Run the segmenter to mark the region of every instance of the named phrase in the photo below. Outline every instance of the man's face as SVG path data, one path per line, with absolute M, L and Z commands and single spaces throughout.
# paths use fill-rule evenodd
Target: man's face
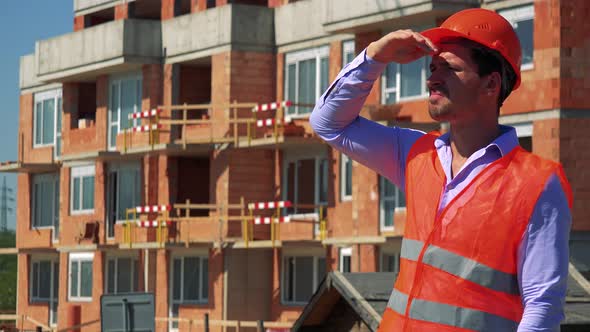
M 478 68 L 471 58 L 471 51 L 469 48 L 457 43 L 443 43 L 439 46 L 440 52 L 432 57 L 432 61 L 430 65 L 430 70 L 431 74 L 427 81 L 427 85 L 429 92 L 428 106 L 430 115 L 434 120 L 454 122 L 469 118 L 477 115 L 480 96 L 483 93 L 482 88 L 482 80 L 478 73 Z

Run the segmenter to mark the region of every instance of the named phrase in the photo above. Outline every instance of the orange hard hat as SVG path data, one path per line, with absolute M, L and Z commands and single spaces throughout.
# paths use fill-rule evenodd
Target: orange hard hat
M 476 42 L 500 53 L 506 61 L 510 64 L 516 75 L 516 80 L 513 90 L 515 90 L 519 87 L 521 79 L 520 69 L 522 56 L 521 48 L 519 40 L 512 26 L 505 18 L 493 11 L 479 8 L 473 8 L 460 11 L 454 14 L 444 21 L 440 27 L 427 30 L 421 34 L 430 39 L 434 44 L 438 44 L 443 38 L 454 37 L 464 38 Z

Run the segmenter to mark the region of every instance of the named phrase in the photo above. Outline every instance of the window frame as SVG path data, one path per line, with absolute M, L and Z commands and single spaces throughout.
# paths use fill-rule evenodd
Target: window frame
M 61 118 L 58 113 L 61 113 L 61 106 L 63 103 L 63 97 L 62 88 L 44 91 L 34 94 L 33 103 L 33 148 L 55 147 L 59 136 L 61 140 L 61 130 L 58 134 L 58 124 L 58 118 Z M 44 143 L 42 138 L 44 129 L 43 128 L 43 118 L 41 120 L 41 143 L 37 143 L 36 137 L 39 130 L 37 127 L 37 104 L 40 103 L 43 105 L 43 101 L 54 99 L 53 120 L 53 141 L 49 143 Z M 54 151 L 55 156 L 59 155 L 59 151 Z M 41 111 L 41 116 L 43 117 L 43 108 Z
M 139 261 L 139 257 L 135 254 L 118 254 L 107 257 L 105 267 L 104 294 L 119 294 L 124 292 L 118 291 L 117 279 L 118 271 L 118 263 L 120 259 L 129 259 L 132 261 L 131 268 L 131 292 L 135 292 L 135 289 L 138 289 L 139 279 L 139 271 L 138 267 Z M 109 283 L 109 273 L 111 272 L 109 268 L 109 262 L 114 260 L 114 276 L 113 280 L 114 284 L 113 286 L 114 292 L 108 292 L 110 284 Z M 133 279 L 137 274 L 137 280 Z
M 388 272 L 399 273 L 401 260 L 400 262 L 400 252 L 388 251 L 386 250 L 381 252 L 380 259 L 380 272 Z M 385 271 L 384 266 L 385 268 L 385 258 L 391 256 L 395 257 L 395 264 L 396 270 L 392 271 Z
M 282 178 L 283 188 L 282 196 L 284 201 L 288 199 L 289 184 L 288 181 L 288 167 L 290 163 L 296 163 L 302 160 L 307 160 L 314 159 L 314 205 L 327 205 L 327 201 L 320 201 L 321 184 L 320 182 L 321 178 L 320 173 L 322 162 L 325 160 L 328 164 L 327 171 L 325 175 L 328 180 L 328 185 L 326 189 L 326 196 L 329 196 L 329 156 L 321 152 L 316 153 L 304 154 L 297 154 L 285 156 L 283 163 L 283 180 Z M 294 189 L 294 197 L 293 204 L 297 204 L 298 192 L 298 185 Z M 308 214 L 297 213 L 297 209 L 294 209 L 294 213 L 290 215 L 295 218 L 304 216 Z M 295 167 L 294 175 L 295 177 L 295 184 L 297 184 L 299 176 L 297 167 Z M 317 208 L 315 213 L 318 213 Z
M 384 206 L 386 201 L 395 201 L 395 207 L 393 212 L 393 216 L 397 212 L 406 210 L 406 206 L 400 206 L 400 194 L 402 195 L 406 194 L 396 185 L 391 183 L 395 189 L 395 197 L 385 196 L 384 191 L 385 181 L 389 181 L 384 176 L 379 176 L 379 216 L 380 230 L 383 232 L 395 231 L 395 221 L 391 221 L 393 222 L 392 226 L 386 226 L 385 221 L 385 208 Z
M 497 13 L 503 17 L 509 22 L 515 30 L 518 23 L 523 21 L 532 20 L 533 24 L 532 45 L 533 43 L 531 62 L 529 63 L 522 63 L 520 70 L 523 71 L 530 70 L 534 69 L 534 24 L 535 16 L 534 3 L 530 2 L 531 3 L 524 3 L 517 6 L 499 9 L 498 8 Z
M 70 253 L 68 259 L 68 284 L 67 297 L 69 302 L 92 302 L 92 296 L 80 296 L 82 281 L 82 262 L 90 262 L 93 269 L 94 265 L 93 261 L 94 257 L 94 252 L 77 252 L 75 253 Z M 72 296 L 72 264 L 78 264 L 77 275 L 77 296 Z M 95 283 L 94 282 L 93 278 L 91 273 L 91 283 Z M 93 290 L 93 287 L 90 288 Z
M 313 99 L 315 102 L 323 93 L 321 85 L 321 63 L 322 59 L 328 59 L 328 69 L 329 67 L 329 56 L 330 46 L 327 45 L 290 52 L 285 54 L 284 73 L 284 91 L 285 100 L 288 100 L 296 104 L 299 103 L 299 66 L 300 62 L 308 60 L 315 60 L 315 65 L 316 71 L 315 76 L 315 95 Z M 299 106 L 290 106 L 285 113 L 292 119 L 307 118 L 311 114 L 311 110 L 308 112 L 300 112 Z M 289 66 L 295 63 L 295 74 L 296 76 L 294 81 L 295 87 L 295 97 L 289 95 Z M 293 113 L 288 111 L 290 108 L 294 109 Z M 329 87 L 329 71 L 327 79 Z
M 342 68 L 343 68 L 349 63 L 353 61 L 356 55 L 355 46 L 355 40 L 353 39 L 351 40 L 346 40 L 342 42 Z M 352 54 L 351 60 L 347 62 L 347 55 L 350 55 L 348 54 Z
M 341 247 L 343 248 L 339 248 L 339 261 L 338 270 L 342 273 L 347 273 L 352 271 L 352 247 Z M 348 256 L 350 260 L 349 265 L 350 271 L 344 271 L 344 258 Z
M 94 164 L 90 165 L 76 166 L 71 167 L 70 172 L 70 215 L 81 215 L 90 214 L 94 213 L 96 194 L 95 196 L 96 186 L 96 178 L 95 165 Z M 84 209 L 83 206 L 84 190 L 83 179 L 88 177 L 92 177 L 94 182 L 94 189 L 92 193 L 92 209 Z M 76 178 L 80 178 L 80 191 L 79 196 L 80 209 L 74 209 L 74 181 Z
M 111 186 L 115 186 L 118 192 L 120 186 L 120 172 L 129 170 L 133 171 L 137 171 L 138 180 L 137 187 L 137 206 L 141 205 L 142 197 L 142 193 L 141 189 L 142 185 L 142 166 L 140 162 L 129 162 L 125 163 L 112 164 L 108 166 L 107 177 L 107 182 L 106 186 L 107 192 L 107 230 L 106 235 L 107 239 L 114 239 L 114 229 L 112 230 L 113 236 L 110 236 L 111 220 L 111 214 L 115 212 L 115 219 L 112 227 L 117 224 L 123 224 L 126 220 L 122 219 L 118 219 L 117 211 L 119 207 L 117 206 L 119 202 L 114 202 L 115 206 L 112 206 L 113 202 L 112 203 L 113 197 L 119 197 L 118 193 L 114 196 L 113 195 L 114 188 Z M 112 185 L 111 181 L 113 174 L 117 174 L 116 179 L 117 183 Z M 115 211 L 112 211 L 113 207 Z M 133 206 L 129 208 L 134 208 Z
M 343 153 L 340 153 L 340 200 L 343 202 L 352 201 L 352 186 L 353 160 L 347 155 Z M 346 171 L 347 163 L 350 163 L 351 175 L 350 179 L 347 178 Z M 351 190 L 350 194 L 346 194 L 346 189 L 349 179 L 350 181 L 350 186 Z
M 321 281 L 319 274 L 319 262 L 322 258 L 326 264 L 326 257 L 318 254 L 305 253 L 288 253 L 283 255 L 282 259 L 281 268 L 281 285 L 280 290 L 281 304 L 288 306 L 303 306 L 307 304 L 307 301 L 300 301 L 302 302 L 294 301 L 289 301 L 285 299 L 286 293 L 284 290 L 286 285 L 288 284 L 287 280 L 288 276 L 285 272 L 286 272 L 286 266 L 287 262 L 290 258 L 294 258 L 295 260 L 299 257 L 308 258 L 313 258 L 313 268 L 312 293 L 311 291 L 312 296 L 318 288 Z M 296 294 L 296 281 L 293 285 L 293 294 Z
M 176 305 L 180 306 L 183 305 L 209 305 L 210 295 L 208 290 L 206 299 L 202 299 L 203 279 L 204 274 L 203 267 L 207 266 L 207 277 L 208 283 L 206 286 L 208 289 L 210 280 L 209 275 L 210 267 L 209 269 L 210 258 L 207 252 L 192 252 L 190 253 L 179 253 L 171 255 L 169 261 L 169 293 L 168 291 L 169 298 L 168 313 L 169 317 L 173 317 L 173 306 Z M 199 291 L 199 300 L 184 300 L 184 267 L 186 258 L 198 258 L 200 267 L 199 283 L 198 287 Z M 175 300 L 174 297 L 174 261 L 181 258 L 180 284 L 180 294 L 181 300 Z M 174 326 L 175 322 L 169 320 L 169 331 L 178 331 L 178 326 Z M 205 259 L 208 261 L 205 265 L 203 261 Z
M 56 189 L 59 195 L 60 185 L 60 178 L 59 173 L 44 173 L 42 174 L 33 174 L 31 184 L 31 210 L 30 229 L 34 230 L 49 229 L 59 229 L 59 217 L 60 219 L 59 210 L 60 210 L 59 203 L 59 196 L 55 197 Z M 51 197 L 53 201 L 51 205 L 52 209 L 56 209 L 58 211 L 52 211 L 52 215 L 58 219 L 54 220 L 51 226 L 36 226 L 35 220 L 37 216 L 35 212 L 37 202 L 35 198 L 36 196 L 36 185 L 44 182 L 49 182 L 53 185 L 52 188 L 53 188 Z M 54 236 L 54 241 L 56 240 L 56 236 Z
M 135 104 L 132 113 L 140 112 L 142 110 L 143 96 L 143 76 L 141 72 L 137 73 L 131 73 L 120 75 L 114 75 L 110 77 L 108 94 L 109 94 L 108 102 L 107 135 L 107 151 L 116 151 L 116 136 L 123 132 L 121 129 L 121 103 L 122 83 L 126 81 L 135 81 L 136 94 L 135 97 L 139 99 L 139 105 Z M 116 86 L 118 96 L 117 115 L 117 121 L 112 121 L 113 115 L 113 87 Z M 112 126 L 117 128 L 114 142 L 112 141 L 111 132 Z M 140 123 L 140 119 L 131 119 L 132 123 L 132 126 L 136 126 Z
M 32 256 L 29 263 L 30 270 L 29 271 L 29 303 L 49 303 L 53 301 L 58 301 L 58 294 L 53 294 L 53 288 L 52 286 L 57 272 L 58 282 L 59 280 L 59 269 L 55 272 L 55 263 L 59 264 L 59 257 L 47 256 Z M 33 264 L 39 264 L 42 262 L 49 262 L 51 267 L 50 268 L 50 294 L 48 298 L 35 297 L 33 293 L 33 285 L 35 278 Z M 36 281 L 39 285 L 40 279 Z M 40 289 L 38 284 L 37 289 Z M 38 273 L 40 274 L 39 268 Z

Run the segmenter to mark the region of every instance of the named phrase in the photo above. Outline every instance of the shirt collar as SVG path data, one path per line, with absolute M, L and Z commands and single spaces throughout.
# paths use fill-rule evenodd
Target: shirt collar
M 518 139 L 515 128 L 513 127 L 503 125 L 499 125 L 500 131 L 500 135 L 492 142 L 484 148 L 485 150 L 494 149 L 498 149 L 502 157 L 509 153 L 516 147 L 519 145 Z M 435 147 L 437 150 L 442 148 L 446 146 L 450 146 L 450 131 L 438 137 L 435 141 Z

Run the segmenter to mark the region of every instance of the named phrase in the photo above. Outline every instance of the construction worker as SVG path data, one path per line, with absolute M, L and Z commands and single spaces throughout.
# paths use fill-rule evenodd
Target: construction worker
M 521 84 L 521 48 L 517 36 L 509 22 L 494 12 L 482 9 L 468 9 L 452 15 L 439 27 L 419 33 L 409 30 L 395 31 L 372 43 L 344 68 L 317 103 L 310 119 L 315 132 L 333 147 L 382 175 L 401 188 L 405 188 L 407 217 L 402 244 L 400 270 L 378 331 L 520 331 L 558 331 L 562 319 L 568 269 L 568 241 L 571 222 L 571 190 L 560 165 L 538 157 L 520 147 L 515 129 L 498 123 L 499 110 L 506 97 Z M 449 123 L 451 129 L 443 135 L 396 127 L 387 127 L 360 117 L 359 113 L 375 81 L 389 62 L 405 64 L 425 56 L 430 58 L 430 75 L 427 80 L 429 114 L 436 121 Z

